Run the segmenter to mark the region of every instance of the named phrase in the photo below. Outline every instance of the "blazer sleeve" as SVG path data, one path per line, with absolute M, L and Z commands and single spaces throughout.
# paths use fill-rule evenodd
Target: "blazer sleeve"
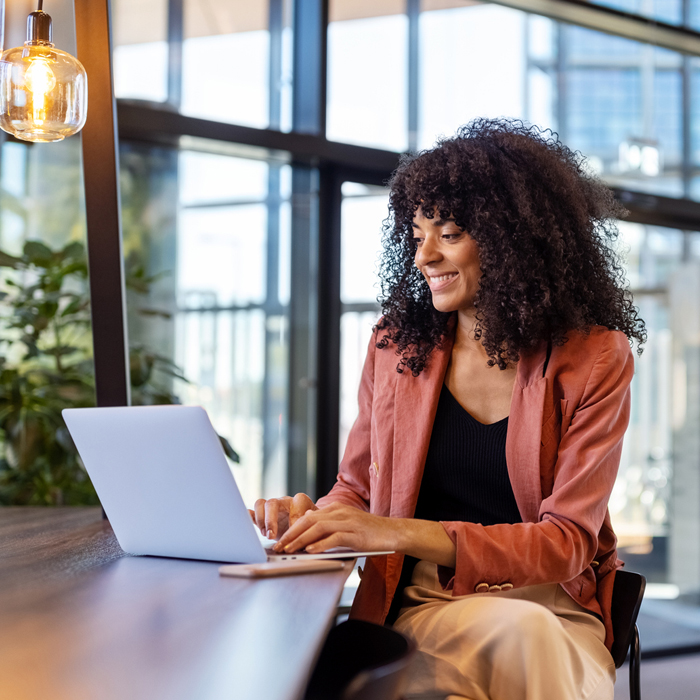
M 633 357 L 626 337 L 621 332 L 609 332 L 606 336 L 592 367 L 581 397 L 559 446 L 552 494 L 541 502 L 538 522 L 485 526 L 463 522 L 443 522 L 443 526 L 457 547 L 456 567 L 453 578 L 447 582 L 446 570 L 441 571 L 441 581 L 457 595 L 473 594 L 477 587 L 510 584 L 514 587 L 548 583 L 564 583 L 581 574 L 595 558 L 600 530 L 606 515 L 608 501 L 617 475 L 623 439 L 630 417 L 630 384 L 634 371 Z
M 337 501 L 368 511 L 370 498 L 369 466 L 371 462 L 371 431 L 377 333 L 376 329 L 371 338 L 362 373 L 358 397 L 359 414 L 349 434 L 345 451 L 340 466 L 336 483 L 328 494 L 318 500 L 316 505 L 321 508 Z

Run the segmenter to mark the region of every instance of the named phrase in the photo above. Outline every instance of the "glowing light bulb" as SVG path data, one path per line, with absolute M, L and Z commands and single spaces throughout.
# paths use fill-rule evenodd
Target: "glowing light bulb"
M 30 65 L 25 74 L 25 82 L 27 87 L 31 93 L 31 107 L 34 121 L 37 126 L 42 126 L 45 122 L 47 110 L 47 100 L 49 93 L 56 87 L 56 78 L 46 59 L 41 56 L 30 61 Z
M 27 40 L 23 46 L 5 51 L 0 58 L 0 128 L 20 139 L 38 142 L 58 141 L 76 133 L 84 126 L 87 112 L 87 74 L 79 61 L 65 52 L 55 48 L 51 40 L 51 17 L 40 10 L 29 15 L 27 29 Z

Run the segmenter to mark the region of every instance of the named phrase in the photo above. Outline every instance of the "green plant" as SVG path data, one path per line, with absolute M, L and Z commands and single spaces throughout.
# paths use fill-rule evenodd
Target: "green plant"
M 5 312 L 0 318 L 0 490 L 0 504 L 76 505 L 98 503 L 97 498 L 61 417 L 63 408 L 93 406 L 95 399 L 86 254 L 83 244 L 74 242 L 54 251 L 40 241 L 27 241 L 19 258 L 0 251 L 0 267 L 6 269 L 0 299 Z M 178 397 L 157 377 L 185 379 L 174 363 L 142 346 L 129 348 L 133 404 L 178 404 Z M 127 287 L 139 293 L 146 294 L 152 282 L 138 265 L 129 264 L 126 275 Z M 223 437 L 222 444 L 229 458 L 238 462 L 238 457 Z M 154 309 L 141 309 L 145 315 L 168 315 Z

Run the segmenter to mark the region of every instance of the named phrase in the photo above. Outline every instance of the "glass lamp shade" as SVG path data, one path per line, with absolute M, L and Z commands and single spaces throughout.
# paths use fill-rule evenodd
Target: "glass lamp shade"
M 85 124 L 87 113 L 87 74 L 81 63 L 71 55 L 54 47 L 53 43 L 28 41 L 23 46 L 5 51 L 0 58 L 0 128 L 22 140 L 37 142 L 59 141 L 78 132 Z

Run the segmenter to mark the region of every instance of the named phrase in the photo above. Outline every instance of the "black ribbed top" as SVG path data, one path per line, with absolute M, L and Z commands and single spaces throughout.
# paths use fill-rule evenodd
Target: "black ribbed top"
M 437 521 L 463 521 L 489 525 L 503 523 L 520 523 L 521 519 L 508 474 L 505 449 L 508 423 L 507 417 L 493 424 L 482 424 L 470 415 L 453 396 L 445 384 L 439 399 L 414 518 Z M 417 560 L 409 556 L 405 556 L 399 583 L 385 624 L 394 624 L 401 607 L 404 588 L 409 585 Z
M 470 415 L 452 395 L 447 386 L 443 385 L 437 409 L 414 518 L 438 521 L 464 521 L 489 525 L 501 523 L 519 523 L 521 519 L 507 470 L 505 449 L 508 421 L 507 417 L 493 424 L 482 424 Z

